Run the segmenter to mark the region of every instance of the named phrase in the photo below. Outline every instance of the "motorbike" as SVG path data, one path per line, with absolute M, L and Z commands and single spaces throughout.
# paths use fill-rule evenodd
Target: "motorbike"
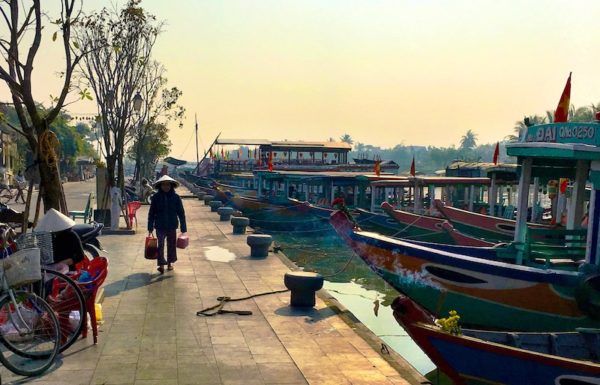
M 99 239 L 97 238 L 100 234 L 104 226 L 102 223 L 94 222 L 90 222 L 92 223 L 78 224 L 74 225 L 72 229 L 79 237 L 81 241 L 84 251 L 88 252 L 92 258 L 97 258 L 100 254 L 100 252 L 105 251 L 102 247 Z

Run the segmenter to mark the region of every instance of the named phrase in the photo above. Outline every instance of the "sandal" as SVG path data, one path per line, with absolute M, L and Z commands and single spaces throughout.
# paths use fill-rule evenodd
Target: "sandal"
M 158 271 L 161 275 L 164 274 L 164 268 L 163 266 L 159 266 L 157 269 Z

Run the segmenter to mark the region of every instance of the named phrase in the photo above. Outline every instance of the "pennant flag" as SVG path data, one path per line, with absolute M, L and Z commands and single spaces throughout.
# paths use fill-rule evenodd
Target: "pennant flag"
M 493 157 L 493 161 L 494 165 L 496 165 L 498 164 L 499 152 L 499 142 L 497 142 L 494 152 Z
M 381 172 L 381 162 L 380 160 L 376 160 L 374 166 L 374 173 L 378 176 L 380 176 Z
M 564 122 L 568 122 L 568 116 L 570 104 L 571 82 L 571 73 L 570 73 L 565 86 L 554 115 L 554 123 Z
M 238 152 L 238 159 L 240 159 L 242 155 L 242 149 L 243 148 L 239 147 Z
M 410 175 L 412 175 L 414 177 L 416 173 L 415 164 L 415 160 L 414 155 L 413 157 L 410 169 Z
M 222 146 L 221 148 L 221 158 L 224 159 L 225 157 L 224 150 Z
M 210 159 L 213 159 L 213 153 L 212 146 L 209 150 L 209 155 Z
M 273 170 L 273 152 L 271 152 L 269 153 L 268 166 L 268 171 L 272 172 Z

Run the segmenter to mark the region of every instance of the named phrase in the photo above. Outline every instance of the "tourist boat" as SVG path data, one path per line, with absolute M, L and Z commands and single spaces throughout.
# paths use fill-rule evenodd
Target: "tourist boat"
M 515 259 L 503 258 L 498 249 L 492 248 L 456 246 L 421 242 L 411 242 L 357 229 L 345 212 L 337 211 L 331 218 L 332 225 L 357 255 L 379 275 L 398 291 L 406 294 L 436 315 L 445 314 L 451 310 L 456 310 L 474 326 L 516 330 L 571 330 L 577 327 L 600 327 L 600 319 L 596 320 L 584 312 L 575 297 L 575 291 L 583 283 L 574 263 L 571 271 L 545 268 L 544 263 L 533 261 L 527 265 L 516 264 Z
M 317 232 L 332 229 L 326 220 L 309 215 L 301 210 L 294 209 L 293 204 L 285 200 L 280 203 L 273 199 L 269 199 L 237 195 L 233 195 L 230 199 L 230 204 L 235 208 L 239 210 L 250 219 L 250 224 L 253 228 L 270 232 L 294 232 L 294 235 L 306 235 L 308 236 Z
M 407 297 L 401 296 L 392 303 L 393 315 L 410 336 L 429 357 L 437 367 L 457 385 L 486 384 L 527 385 L 544 385 L 548 384 L 565 385 L 600 385 L 600 329 L 582 329 L 572 332 L 556 333 L 525 333 L 462 329 L 458 330 L 445 330 L 436 324 L 434 317 Z
M 498 244 L 464 234 L 454 228 L 450 222 L 444 221 L 442 224 L 442 228 L 453 240 L 456 245 L 478 247 L 492 247 Z
M 370 174 L 351 172 L 316 172 L 282 171 L 256 171 L 258 191 L 258 197 L 266 204 L 273 204 L 283 206 L 294 213 L 288 213 L 289 216 L 296 216 L 299 220 L 320 222 L 323 230 L 333 230 L 329 224 L 329 217 L 333 211 L 332 203 L 337 200 L 342 202 L 348 207 L 359 213 L 361 207 L 369 207 L 371 201 L 370 190 L 371 181 L 386 179 L 394 179 L 401 180 L 406 178 L 388 174 Z M 382 230 L 378 227 L 370 227 L 368 223 L 362 223 L 366 228 Z M 393 223 L 396 232 L 398 225 Z
M 439 200 L 435 200 L 435 206 L 442 216 L 449 221 L 459 231 L 465 234 L 478 238 L 482 238 L 491 242 L 504 242 L 512 240 L 514 237 L 516 225 L 516 220 L 498 217 L 468 211 L 446 205 Z M 550 228 L 552 226 L 538 223 L 528 223 L 528 226 L 536 228 Z
M 395 288 L 408 295 L 431 312 L 437 315 L 456 309 L 473 325 L 503 329 L 529 331 L 557 331 L 572 330 L 577 327 L 600 327 L 600 263 L 598 243 L 600 235 L 600 204 L 595 203 L 600 197 L 600 163 L 600 134 L 596 134 L 599 123 L 555 123 L 530 127 L 520 142 L 506 144 L 508 155 L 517 157 L 521 170 L 519 185 L 516 227 L 513 242 L 497 247 L 466 247 L 407 242 L 382 235 L 362 231 L 344 211 L 334 213 L 331 220 L 333 226 L 355 252 L 377 273 Z M 555 178 L 566 175 L 574 179 L 569 208 L 569 213 L 565 228 L 552 229 L 528 226 L 526 221 L 531 178 L 539 175 Z M 581 228 L 587 178 L 592 182 L 588 229 Z M 586 138 L 573 139 L 570 133 L 574 130 L 586 131 Z
M 389 227 L 396 230 L 390 235 L 401 238 L 442 243 L 452 243 L 453 239 L 441 226 L 446 220 L 438 216 L 432 202 L 440 191 L 446 201 L 464 204 L 471 209 L 482 208 L 486 204 L 483 199 L 484 188 L 490 184 L 490 179 L 485 177 L 462 178 L 438 176 L 434 177 L 424 176 L 416 176 L 401 180 L 386 180 L 373 182 L 371 186 L 373 191 L 370 220 Z M 361 219 L 368 215 L 361 212 L 357 218 L 358 222 L 362 223 Z

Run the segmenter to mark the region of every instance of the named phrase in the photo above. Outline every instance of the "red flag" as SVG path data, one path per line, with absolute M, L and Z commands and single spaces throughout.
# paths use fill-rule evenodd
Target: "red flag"
M 571 82 L 571 73 L 570 73 L 566 84 L 560 99 L 554 115 L 554 123 L 564 122 L 568 122 L 568 116 L 570 104 Z
M 213 159 L 213 155 L 212 146 L 209 150 L 209 155 L 210 159 Z
M 374 173 L 378 176 L 380 176 L 381 172 L 381 164 L 380 166 L 381 161 L 380 160 L 376 160 L 374 166 Z
M 221 150 L 221 158 L 224 159 L 225 157 L 224 153 L 224 149 L 222 147 Z
M 413 157 L 410 169 L 410 175 L 412 175 L 414 177 L 416 173 L 415 166 L 415 160 L 414 155 Z
M 498 142 L 495 148 L 493 156 L 493 161 L 494 165 L 497 165 L 499 156 L 499 142 Z
M 273 171 L 273 152 L 271 152 L 269 153 L 268 164 L 268 169 L 269 171 Z

